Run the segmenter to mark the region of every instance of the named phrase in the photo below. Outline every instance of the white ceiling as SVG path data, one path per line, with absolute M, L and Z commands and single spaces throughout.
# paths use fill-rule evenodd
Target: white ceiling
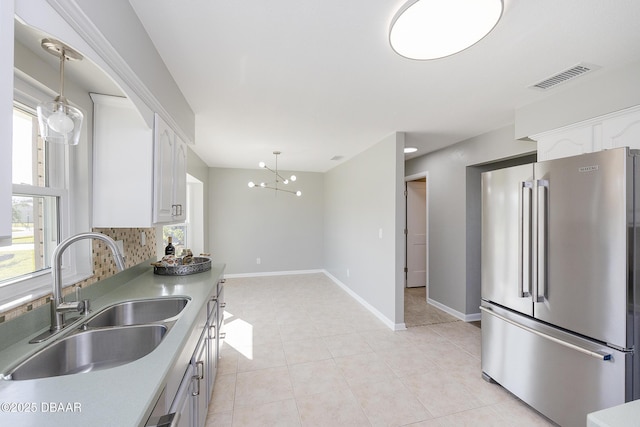
M 640 0 L 505 0 L 504 16 L 493 32 L 472 48 L 450 57 L 433 61 L 412 61 L 396 55 L 388 44 L 388 30 L 393 16 L 406 0 L 243 0 L 129 0 L 196 116 L 196 153 L 211 167 L 255 168 L 260 159 L 272 163 L 274 150 L 283 151 L 278 163 L 281 169 L 325 172 L 339 163 L 330 159 L 335 156 L 353 157 L 395 131 L 406 132 L 406 145 L 420 148 L 414 157 L 512 123 L 515 109 L 640 59 Z M 582 62 L 595 64 L 603 68 L 543 93 L 527 87 Z

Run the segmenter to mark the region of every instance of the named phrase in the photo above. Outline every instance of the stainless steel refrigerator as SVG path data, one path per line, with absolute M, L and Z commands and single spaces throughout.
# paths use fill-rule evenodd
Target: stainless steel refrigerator
M 544 415 L 562 426 L 585 426 L 587 413 L 640 398 L 640 309 L 640 288 L 638 271 L 640 259 L 640 152 L 620 148 L 487 172 L 482 175 L 482 369 L 484 378 L 497 382 Z

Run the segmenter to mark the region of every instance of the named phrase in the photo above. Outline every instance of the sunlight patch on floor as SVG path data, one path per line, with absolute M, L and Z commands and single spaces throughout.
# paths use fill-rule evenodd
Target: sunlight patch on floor
M 253 360 L 253 326 L 249 323 L 239 318 L 234 318 L 233 314 L 229 313 L 226 310 L 224 314 L 225 320 L 225 338 L 224 342 L 248 359 Z

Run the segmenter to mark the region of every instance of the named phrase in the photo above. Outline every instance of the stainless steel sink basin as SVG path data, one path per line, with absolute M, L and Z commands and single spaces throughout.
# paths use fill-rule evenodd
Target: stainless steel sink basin
M 163 321 L 177 316 L 186 306 L 190 299 L 183 297 L 172 297 L 170 298 L 161 298 L 142 300 L 129 301 L 117 304 L 106 308 L 102 310 L 82 325 L 86 328 L 105 327 L 146 324 Z
M 168 329 L 164 324 L 154 324 L 90 330 L 76 333 L 53 343 L 30 357 L 11 370 L 4 378 L 10 380 L 23 380 L 59 376 L 87 372 L 119 366 L 136 360 L 150 353 L 160 344 Z

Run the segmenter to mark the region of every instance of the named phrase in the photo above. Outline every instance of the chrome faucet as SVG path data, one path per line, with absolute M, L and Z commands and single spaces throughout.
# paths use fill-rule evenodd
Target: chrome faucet
M 51 307 L 51 325 L 49 333 L 53 334 L 61 330 L 65 326 L 64 317 L 64 313 L 75 311 L 81 313 L 88 308 L 86 303 L 82 301 L 78 301 L 65 303 L 62 294 L 62 255 L 67 248 L 72 244 L 80 240 L 87 239 L 96 239 L 104 241 L 111 250 L 116 265 L 119 271 L 125 270 L 125 265 L 124 258 L 113 239 L 103 234 L 94 232 L 86 232 L 77 234 L 66 239 L 59 244 L 54 250 L 52 256 L 52 269 L 53 285 Z

